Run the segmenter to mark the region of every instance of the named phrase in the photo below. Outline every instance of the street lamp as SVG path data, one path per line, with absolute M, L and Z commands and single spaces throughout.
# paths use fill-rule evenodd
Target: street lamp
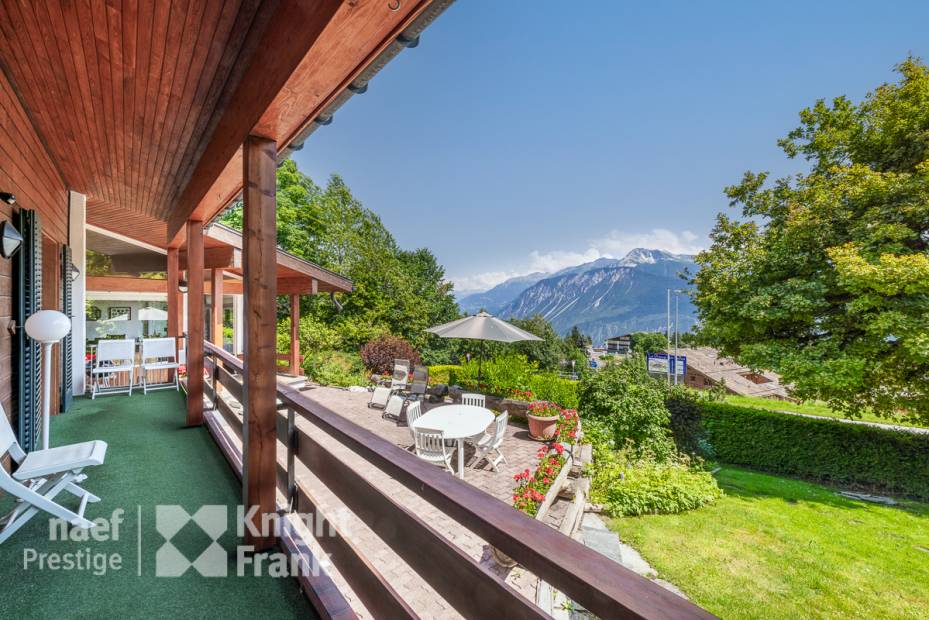
M 50 408 L 51 386 L 52 346 L 71 331 L 71 321 L 66 315 L 55 310 L 40 310 L 27 318 L 24 328 L 28 336 L 42 344 L 43 352 L 42 368 L 43 372 L 42 427 L 42 450 L 48 449 L 49 445 Z

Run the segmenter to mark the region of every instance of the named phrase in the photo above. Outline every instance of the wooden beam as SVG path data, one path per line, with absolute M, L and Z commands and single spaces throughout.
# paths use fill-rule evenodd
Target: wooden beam
M 223 269 L 211 269 L 211 291 L 210 293 L 212 302 L 211 313 L 211 342 L 222 349 L 223 345 L 223 296 L 224 292 L 223 277 Z
M 203 254 L 203 222 L 190 219 L 187 224 L 187 236 L 188 262 L 187 269 L 188 291 L 188 310 L 187 323 L 188 327 L 187 352 L 188 389 L 187 406 L 187 426 L 200 426 L 203 421 L 203 343 L 204 339 Z
M 291 322 L 290 339 L 290 352 L 289 357 L 290 373 L 296 375 L 301 374 L 299 344 L 300 299 L 300 294 L 290 294 L 290 318 Z
M 123 292 L 146 293 L 156 293 L 165 294 L 167 290 L 167 280 L 113 276 L 87 276 L 86 283 L 86 290 L 96 292 Z
M 276 539 L 273 531 L 262 531 L 261 523 L 273 522 L 276 506 L 276 459 L 277 443 L 276 420 L 276 314 L 277 310 L 276 249 L 276 142 L 270 139 L 250 135 L 244 143 L 243 178 L 245 187 L 243 217 L 244 277 L 246 326 L 245 337 L 246 415 L 244 450 L 244 504 L 247 513 L 256 508 L 252 522 L 260 533 L 256 535 L 246 527 L 245 543 L 260 551 L 273 546 Z
M 116 273 L 160 272 L 166 270 L 166 260 L 164 255 L 145 252 L 146 253 L 112 255 L 111 259 L 112 271 Z
M 202 203 L 207 202 L 201 208 L 206 211 L 215 206 L 210 189 L 228 163 L 234 156 L 249 134 L 299 65 L 342 4 L 341 0 L 319 0 L 313 3 L 302 0 L 280 0 L 235 90 L 217 121 L 209 139 L 168 222 L 168 241 L 172 240 L 184 221 L 191 217 Z M 247 154 L 243 154 L 243 167 L 248 169 Z
M 240 269 L 242 264 L 241 261 L 241 251 L 233 247 L 215 247 L 204 249 L 203 255 L 204 269 Z M 180 269 L 187 269 L 187 252 L 182 249 L 179 253 L 179 259 Z

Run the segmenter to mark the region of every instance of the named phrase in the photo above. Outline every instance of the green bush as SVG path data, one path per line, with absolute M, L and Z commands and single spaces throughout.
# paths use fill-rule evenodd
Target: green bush
M 579 404 L 578 393 L 578 382 L 562 378 L 552 373 L 543 373 L 529 377 L 529 389 L 532 393 L 534 399 L 553 402 L 566 409 L 577 409 Z
M 670 425 L 675 443 L 679 451 L 692 455 L 696 455 L 706 451 L 705 432 L 702 425 L 702 397 L 693 390 L 681 385 L 668 387 L 666 395 L 665 404 L 670 414 Z
M 491 359 L 485 359 L 482 364 L 476 359 L 462 365 L 456 374 L 457 383 L 463 387 L 474 389 L 500 396 L 509 396 L 513 389 L 525 390 L 529 388 L 530 377 L 538 371 L 537 365 L 529 361 L 526 356 L 518 354 L 507 354 L 497 356 Z M 478 381 L 479 366 L 481 376 L 479 385 Z
M 332 350 L 316 352 L 306 355 L 303 366 L 304 372 L 308 378 L 322 385 L 344 387 L 355 385 L 367 385 L 369 381 L 359 354 Z
M 929 499 L 929 435 L 896 431 L 820 418 L 812 418 L 706 401 L 703 405 L 703 423 L 718 460 L 772 472 L 794 475 L 845 485 L 905 495 L 924 500 Z
M 429 385 L 442 384 L 451 385 L 457 382 L 457 374 L 460 369 L 459 365 L 434 365 L 429 367 Z
M 614 447 L 623 448 L 629 442 L 637 455 L 652 454 L 660 461 L 670 458 L 676 452 L 670 428 L 670 415 L 666 407 L 663 386 L 649 376 L 646 370 L 644 356 L 635 355 L 617 364 L 610 364 L 581 382 L 579 389 L 579 409 L 583 420 L 601 421 L 611 430 Z
M 607 513 L 613 516 L 628 516 L 677 513 L 698 508 L 721 497 L 722 491 L 710 473 L 690 463 L 686 457 L 659 461 L 647 455 L 635 457 L 629 449 L 617 452 L 600 453 L 592 476 L 591 500 L 604 506 Z

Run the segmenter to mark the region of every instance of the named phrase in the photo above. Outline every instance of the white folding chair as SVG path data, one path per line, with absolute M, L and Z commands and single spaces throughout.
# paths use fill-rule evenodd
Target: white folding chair
M 410 372 L 410 364 L 409 360 L 401 359 L 395 359 L 394 363 L 394 367 L 391 380 L 390 387 L 395 390 L 402 390 L 408 387 Z
M 416 455 L 420 458 L 428 462 L 438 465 L 444 465 L 448 472 L 454 474 L 451 464 L 451 455 L 447 449 L 444 438 L 444 432 L 440 430 L 423 428 L 419 428 L 414 431 L 414 447 Z
M 485 433 L 478 441 L 474 443 L 476 451 L 472 465 L 477 465 L 482 459 L 486 459 L 490 464 L 493 471 L 497 472 L 497 465 L 502 459 L 503 463 L 508 463 L 500 448 L 503 442 L 508 422 L 508 412 L 504 411 L 495 418 L 492 433 Z M 492 457 L 491 452 L 496 452 L 496 456 Z
M 485 395 L 481 394 L 469 393 L 463 393 L 461 397 L 461 404 L 481 407 L 485 407 L 486 400 Z
M 98 394 L 128 393 L 131 397 L 135 364 L 135 340 L 126 339 L 124 340 L 102 340 L 97 343 L 96 358 L 91 372 L 92 378 L 92 400 Z M 111 386 L 110 381 L 117 373 L 128 373 L 127 386 Z
M 389 385 L 382 385 L 375 387 L 371 399 L 368 404 L 368 408 L 377 408 L 386 410 L 392 397 L 397 393 L 407 388 L 408 384 L 409 370 L 409 360 L 395 359 L 394 367 L 391 379 Z M 385 412 L 382 416 L 387 417 L 389 413 Z
M 179 366 L 177 359 L 175 338 L 171 337 L 164 338 L 148 338 L 142 340 L 141 368 L 143 392 L 147 394 L 148 389 L 162 389 L 174 387 L 179 392 L 178 370 Z M 174 380 L 150 385 L 148 383 L 148 371 L 173 371 Z
M 408 404 L 406 412 L 406 421 L 415 442 L 415 435 L 414 424 L 418 418 L 422 415 L 421 403 L 418 401 L 413 401 Z
M 17 441 L 1 405 L 0 407 L 0 459 L 8 453 L 18 467 L 12 475 L 0 466 L 0 489 L 18 500 L 13 510 L 1 520 L 0 543 L 4 542 L 41 510 L 65 521 L 76 527 L 88 529 L 95 524 L 83 516 L 88 503 L 101 501 L 98 497 L 78 486 L 87 476 L 81 472 L 85 467 L 99 465 L 104 462 L 107 445 L 104 441 L 92 441 L 25 453 Z M 64 490 L 81 499 L 77 512 L 68 509 L 55 502 L 55 497 Z

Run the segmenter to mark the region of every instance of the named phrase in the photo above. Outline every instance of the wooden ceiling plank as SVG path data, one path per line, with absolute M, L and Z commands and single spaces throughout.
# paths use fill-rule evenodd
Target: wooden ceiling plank
M 99 132 L 97 111 L 94 106 L 93 87 L 97 80 L 92 79 L 84 48 L 82 46 L 82 34 L 78 24 L 76 3 L 58 3 L 63 31 L 71 34 L 66 38 L 71 50 L 65 55 L 69 55 L 74 69 L 74 84 L 78 91 L 77 95 L 82 104 L 81 113 L 83 117 L 89 152 L 84 154 L 93 159 L 96 177 L 101 177 L 104 172 L 104 159 L 102 150 L 99 146 Z M 85 188 L 72 185 L 74 190 L 85 192 Z
M 163 78 L 165 59 L 172 4 L 166 0 L 155 4 L 152 25 L 151 45 L 148 81 L 144 104 L 144 115 L 142 141 L 142 153 L 140 153 L 140 180 L 137 191 L 141 191 L 147 185 L 147 175 L 156 150 L 155 121 L 157 113 L 158 99 Z
M 100 98 L 103 110 L 102 124 L 106 137 L 108 162 L 107 169 L 106 189 L 100 192 L 110 202 L 118 203 L 118 198 L 116 190 L 116 178 L 118 174 L 116 162 L 117 145 L 113 120 L 114 116 L 112 91 L 113 89 L 107 15 L 105 7 L 102 3 L 90 0 L 91 19 L 93 24 L 94 44 L 100 83 Z
M 122 65 L 122 129 L 124 144 L 124 155 L 123 162 L 125 173 L 123 181 L 127 191 L 128 204 L 124 205 L 127 209 L 138 209 L 138 203 L 134 190 L 135 186 L 134 169 L 132 163 L 135 144 L 134 117 L 135 92 L 137 83 L 137 65 L 138 43 L 137 39 L 138 7 L 138 0 L 123 0 L 122 21 L 121 25 L 123 46 Z
M 176 150 L 169 168 L 172 172 L 170 190 L 164 187 L 165 199 L 156 212 L 160 215 L 174 202 L 180 185 L 179 180 L 186 166 L 186 160 L 199 141 L 195 138 L 202 134 L 196 129 L 203 126 L 214 107 L 225 81 L 223 62 L 223 57 L 228 51 L 231 45 L 235 45 L 234 30 L 240 14 L 241 2 L 229 1 L 223 3 L 221 14 L 208 21 L 216 21 L 217 25 L 205 55 L 204 68 L 201 72 L 193 100 L 197 102 L 197 107 L 191 105 L 181 129 L 181 135 L 190 136 L 183 147 Z
M 169 220 L 169 233 L 171 237 L 197 206 L 282 87 L 342 4 L 337 0 L 321 0 L 311 4 L 293 0 L 281 0 L 257 48 L 215 128 L 191 178 Z
M 247 55 L 256 47 L 260 37 L 260 33 L 271 15 L 259 14 L 259 9 L 265 9 L 268 5 L 259 0 L 243 0 L 239 7 L 230 37 L 225 46 L 218 70 L 211 85 L 210 98 L 205 108 L 209 112 L 200 116 L 192 134 L 201 138 L 191 142 L 182 160 L 183 165 L 179 171 L 177 182 L 178 188 L 186 187 L 195 166 L 207 144 L 208 140 L 227 102 L 232 86 L 238 82 L 244 72 Z M 166 201 L 156 215 L 165 220 L 174 205 Z M 236 169 L 241 171 L 241 158 Z
M 154 188 L 155 181 L 154 173 L 157 168 L 160 157 L 160 151 L 166 138 L 165 127 L 167 121 L 166 117 L 177 72 L 180 48 L 189 7 L 187 0 L 181 0 L 173 4 L 169 19 L 162 70 L 162 75 L 158 91 L 156 113 L 154 119 L 153 142 L 155 146 L 153 156 L 148 163 L 148 167 L 145 171 L 145 182 L 140 190 L 144 196 L 150 195 Z
M 123 36 L 121 2 L 119 8 L 111 3 L 106 3 L 105 8 L 109 47 L 110 47 L 109 63 L 113 112 L 111 124 L 115 139 L 116 149 L 114 153 L 116 194 L 115 198 L 120 206 L 126 209 L 130 208 L 128 197 L 126 193 L 125 147 L 125 138 L 123 130 Z
M 176 153 L 183 151 L 193 138 L 191 134 L 185 131 L 188 116 L 201 113 L 202 98 L 198 97 L 201 92 L 201 84 L 204 80 L 203 74 L 209 65 L 206 64 L 210 46 L 218 28 L 221 26 L 220 17 L 221 3 L 201 3 L 197 28 L 189 38 L 182 50 L 182 57 L 187 58 L 187 69 L 180 96 L 174 98 L 176 106 L 171 112 L 171 128 L 168 133 L 172 137 L 167 145 L 161 149 L 162 157 L 161 165 L 156 172 L 156 184 L 152 194 L 146 202 L 146 212 L 153 214 L 162 203 L 170 201 L 174 184 L 173 178 L 176 172 Z
M 96 166 L 97 158 L 93 153 L 92 144 L 84 111 L 78 80 L 70 76 L 77 76 L 76 64 L 71 52 L 67 37 L 56 36 L 56 33 L 64 32 L 64 22 L 59 3 L 40 2 L 35 4 L 38 21 L 45 30 L 44 34 L 47 44 L 51 48 L 49 52 L 57 58 L 54 69 L 56 78 L 63 84 L 64 92 L 60 100 L 54 103 L 67 112 L 75 128 L 74 141 L 76 149 L 88 166 L 93 177 L 100 173 Z
M 132 172 L 130 176 L 132 188 L 138 188 L 142 180 L 140 169 L 141 162 L 142 138 L 144 123 L 145 97 L 148 87 L 151 53 L 154 3 L 144 0 L 139 4 L 135 32 L 137 41 L 135 75 L 132 104 L 129 111 L 130 126 L 132 134 L 132 150 L 129 164 Z
M 21 48 L 14 51 L 15 56 L 8 57 L 10 62 L 15 61 L 27 77 L 27 84 L 25 88 L 16 83 L 26 101 L 41 101 L 45 99 L 53 101 L 58 98 L 58 90 L 54 86 L 49 92 L 39 93 L 37 88 L 55 81 L 50 71 L 48 55 L 38 29 L 31 5 L 22 6 L 11 3 L 3 5 L 9 7 L 11 24 L 21 24 L 20 28 L 15 28 L 11 35 L 14 42 Z M 51 124 L 60 126 L 61 132 L 54 136 L 44 136 L 47 143 L 55 146 L 63 162 L 75 162 L 75 152 L 69 139 L 70 129 L 59 116 L 60 108 L 53 106 L 36 106 L 42 109 L 34 111 L 30 108 L 31 113 L 39 112 Z M 60 161 L 61 169 L 65 169 L 65 164 Z

